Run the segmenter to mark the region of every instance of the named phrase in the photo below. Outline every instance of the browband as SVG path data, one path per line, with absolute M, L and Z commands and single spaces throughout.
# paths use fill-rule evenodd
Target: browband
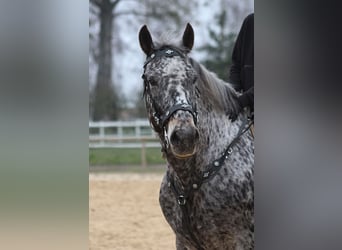
M 181 56 L 179 57 L 185 58 L 184 54 L 180 51 L 177 49 L 167 46 L 165 47 L 163 47 L 157 50 L 156 50 L 149 55 L 148 55 L 144 64 L 144 67 L 151 61 L 156 58 L 159 57 L 165 56 L 166 57 Z

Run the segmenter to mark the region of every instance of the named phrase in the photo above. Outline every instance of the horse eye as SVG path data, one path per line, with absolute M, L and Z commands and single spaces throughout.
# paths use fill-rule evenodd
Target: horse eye
M 148 83 L 152 86 L 154 86 L 158 85 L 158 82 L 154 79 L 148 79 Z

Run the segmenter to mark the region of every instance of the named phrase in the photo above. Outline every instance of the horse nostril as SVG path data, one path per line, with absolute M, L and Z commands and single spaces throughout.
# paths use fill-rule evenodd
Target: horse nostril
M 181 139 L 180 130 L 177 130 L 173 132 L 170 139 L 172 144 L 176 144 L 180 142 Z

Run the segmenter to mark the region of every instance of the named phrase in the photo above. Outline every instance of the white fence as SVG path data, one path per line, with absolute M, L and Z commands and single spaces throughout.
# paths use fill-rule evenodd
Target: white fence
M 133 148 L 160 147 L 159 141 L 155 134 L 152 130 L 148 121 L 149 120 L 137 120 L 133 121 L 122 121 L 100 122 L 89 122 L 89 148 Z

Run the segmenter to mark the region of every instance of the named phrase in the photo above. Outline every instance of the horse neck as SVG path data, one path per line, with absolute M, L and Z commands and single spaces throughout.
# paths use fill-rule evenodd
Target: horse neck
M 241 123 L 242 123 L 240 119 L 233 123 L 231 121 L 224 111 L 219 110 L 208 107 L 203 103 L 203 108 L 199 110 L 198 126 L 200 137 L 200 151 L 197 155 L 197 162 L 200 162 L 199 167 L 200 171 L 206 170 L 205 168 L 216 159 L 218 159 L 226 149 L 229 144 L 234 138 L 238 133 L 239 127 Z

